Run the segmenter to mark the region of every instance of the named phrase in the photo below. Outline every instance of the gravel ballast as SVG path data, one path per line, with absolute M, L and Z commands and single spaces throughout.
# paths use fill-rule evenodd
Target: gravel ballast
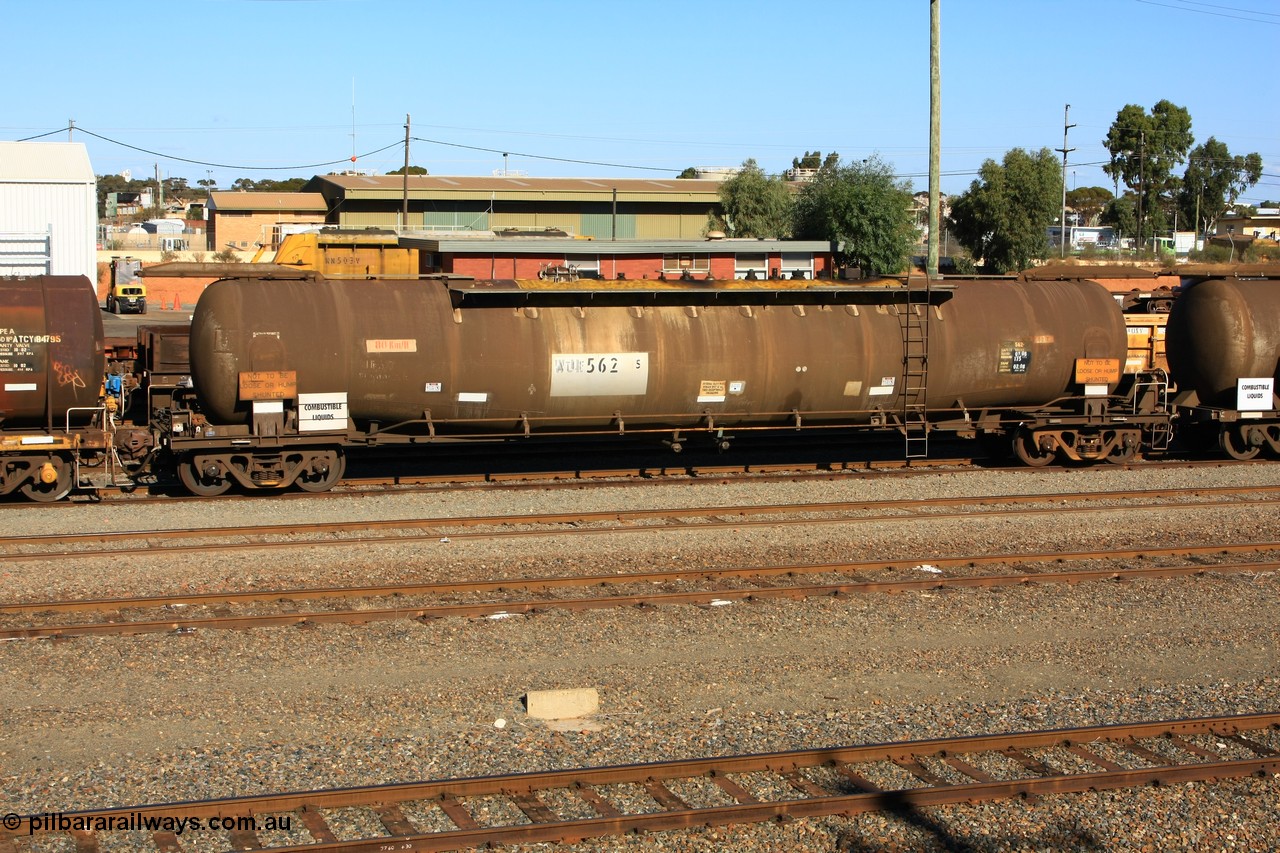
M 1209 573 L 1185 579 L 968 590 L 571 613 L 554 609 L 532 616 L 95 638 L 0 643 L 0 811 L 26 814 L 179 800 L 1009 731 L 1280 710 L 1276 573 Z M 751 528 L 322 547 L 189 555 L 140 552 L 126 557 L 0 562 L 3 602 L 236 589 L 365 584 L 738 565 L 936 557 L 1043 549 L 1130 548 L 1276 540 L 1280 511 L 1278 507 L 1223 507 L 1155 512 L 1074 513 Z M 549 510 L 597 510 L 1277 484 L 1280 465 L 1027 472 L 982 472 L 643 488 L 390 494 L 319 500 L 230 499 L 192 504 L 94 504 L 48 512 L 0 506 L 7 535 L 64 534 L 97 530 L 529 514 Z M 1280 793 L 1277 779 L 1047 797 L 1037 802 L 930 808 L 913 817 L 878 815 L 696 830 L 584 842 L 567 850 L 1178 849 L 1269 849 Z M 597 687 L 602 713 L 580 726 L 550 726 L 526 717 L 520 700 L 527 690 Z

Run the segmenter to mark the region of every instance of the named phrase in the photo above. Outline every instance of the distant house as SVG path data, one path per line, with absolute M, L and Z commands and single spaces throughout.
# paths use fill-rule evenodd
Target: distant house
M 281 235 L 299 226 L 318 227 L 325 223 L 327 207 L 324 197 L 318 193 L 292 193 L 217 191 L 210 193 L 207 209 L 208 214 L 209 248 L 213 251 L 228 249 L 236 251 L 248 251 L 260 246 L 278 247 Z
M 1280 236 L 1280 208 L 1259 208 L 1252 214 L 1240 214 L 1229 212 L 1220 217 L 1217 223 L 1215 235 L 1225 240 L 1229 237 L 1240 238 L 1277 240 Z
M 0 142 L 0 275 L 85 275 L 92 281 L 96 280 L 97 185 L 85 146 L 79 143 Z

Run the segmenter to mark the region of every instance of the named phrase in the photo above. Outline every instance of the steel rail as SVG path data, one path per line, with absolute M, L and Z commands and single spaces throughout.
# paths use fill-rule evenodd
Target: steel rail
M 1269 713 L 961 737 L 466 778 L 58 813 L 64 819 L 92 826 L 94 821 L 296 814 L 314 842 L 265 847 L 254 831 L 236 832 L 236 848 L 281 851 L 446 850 L 511 843 L 567 842 L 608 835 L 825 815 L 841 815 L 1153 785 L 1280 774 L 1280 753 L 1266 743 L 1280 728 L 1280 714 Z M 326 823 L 322 809 L 366 808 L 379 818 L 387 834 L 340 841 Z M 506 825 L 480 826 L 467 807 L 467 798 L 504 798 L 523 819 Z M 400 806 L 416 801 L 439 809 L 457 829 L 429 833 L 407 820 Z M 728 803 L 699 807 L 686 802 L 668 786 L 677 779 L 714 787 Z M 657 807 L 628 811 L 599 789 L 617 785 L 641 786 Z M 565 792 L 599 816 L 564 819 L 537 795 L 549 791 Z M 0 848 L 29 833 L 45 838 L 60 832 L 42 827 L 44 815 L 30 815 L 0 834 Z M 906 770 L 913 783 L 882 789 L 867 780 L 867 766 Z M 789 793 L 780 799 L 752 792 L 748 774 L 769 774 Z M 177 839 L 171 832 L 152 832 L 157 849 L 176 849 Z M 79 850 L 97 850 L 97 840 L 90 831 L 75 836 Z M 1074 755 L 1072 765 L 1055 761 L 1063 750 Z M 836 783 L 814 776 L 822 770 L 833 772 Z M 1123 754 L 1127 767 L 1107 757 L 1112 751 Z M 947 782 L 942 773 L 963 781 Z
M 0 604 L 0 614 L 93 611 L 174 606 L 201 606 L 287 600 L 291 601 L 333 598 L 366 598 L 428 594 L 491 592 L 506 589 L 551 589 L 559 587 L 594 586 L 725 578 L 830 573 L 850 574 L 867 571 L 910 569 L 924 564 L 949 568 L 976 567 L 982 565 L 1077 561 L 1103 559 L 1144 559 L 1160 557 L 1191 557 L 1229 553 L 1280 551 L 1280 541 L 1256 542 L 1063 552 L 1002 552 L 980 555 L 875 560 L 666 570 L 626 573 L 505 578 L 493 580 L 412 583 L 368 586 L 301 588 L 194 593 L 97 599 L 51 600 Z M 1215 570 L 1219 565 L 1199 565 L 1188 569 Z M 1245 563 L 1268 571 L 1271 563 Z M 1105 575 L 1116 570 L 1098 570 Z M 942 579 L 923 582 L 942 583 Z
M 297 612 L 216 616 L 167 616 L 161 619 L 59 624 L 0 629 L 0 640 L 7 640 L 221 630 L 300 625 L 366 623 L 402 619 L 475 618 L 532 613 L 556 609 L 573 612 L 632 606 L 708 605 L 774 599 L 796 599 L 838 595 L 892 594 L 931 590 L 1004 587 L 1035 584 L 1073 584 L 1100 580 L 1121 581 L 1196 576 L 1211 573 L 1280 572 L 1280 561 L 1271 561 L 1126 569 L 1091 569 L 893 581 L 839 582 L 819 584 L 631 594 L 612 594 L 579 598 L 496 601 Z M 414 585 L 410 587 L 363 588 L 359 595 L 417 595 L 536 588 L 591 588 L 694 578 L 749 577 L 780 574 L 795 575 L 799 567 L 765 567 L 765 569 L 693 570 L 563 578 Z M 341 589 L 289 593 L 208 594 L 218 602 L 340 597 Z M 0 606 L 0 613 L 46 612 L 60 603 L 38 604 Z M 114 606 L 100 602 L 77 602 L 73 605 L 95 604 L 94 609 L 120 609 L 155 605 L 138 605 L 143 599 L 114 599 Z M 802 571 L 858 571 L 833 565 L 805 567 Z M 1034 559 L 1055 562 L 1073 558 L 1067 555 L 1033 555 Z M 976 560 L 957 558 L 936 563 L 973 565 Z M 1267 547 L 1243 546 L 1247 550 L 1273 550 L 1279 543 L 1267 543 Z M 1222 554 L 1223 546 L 1207 547 L 1203 550 Z M 61 609 L 84 610 L 84 605 Z M 393 591 L 371 593 L 371 589 Z
M 832 524 L 898 521 L 939 520 L 973 517 L 973 513 L 961 512 L 752 520 L 749 516 L 927 509 L 940 506 L 990 506 L 1000 504 L 1056 504 L 1046 508 L 1017 508 L 984 513 L 993 516 L 1131 511 L 1146 512 L 1173 509 L 1207 509 L 1219 507 L 1280 506 L 1277 499 L 1249 498 L 1233 501 L 1167 501 L 1172 490 L 946 498 L 891 501 L 866 501 L 776 505 L 755 505 L 564 513 L 517 516 L 452 517 L 238 527 L 217 527 L 147 531 L 112 531 L 83 534 L 52 534 L 0 538 L 0 547 L 22 547 L 51 543 L 106 544 L 145 539 L 148 551 L 183 550 L 177 547 L 154 547 L 154 541 L 255 536 L 308 536 L 347 533 L 363 530 L 416 529 L 425 531 L 414 535 L 364 536 L 322 539 L 312 538 L 199 544 L 189 548 L 205 552 L 307 546 L 345 546 L 419 541 L 424 538 L 477 539 L 516 538 L 553 535 L 650 532 L 674 529 L 722 529 L 727 527 Z M 139 548 L 57 551 L 10 551 L 0 555 L 0 562 L 137 555 Z M 1179 490 L 1174 494 L 1248 494 L 1280 492 L 1280 485 Z M 1162 500 L 1158 503 L 1117 506 L 1061 506 L 1065 503 L 1124 500 L 1136 498 Z M 533 526 L 558 524 L 558 529 L 493 530 L 480 533 L 457 532 L 454 528 Z M 637 525 L 633 522 L 674 518 L 678 523 Z M 600 524 L 615 522 L 612 526 L 562 528 L 566 525 Z M 700 519 L 694 526 L 683 519 Z M 740 516 L 726 522 L 725 516 Z

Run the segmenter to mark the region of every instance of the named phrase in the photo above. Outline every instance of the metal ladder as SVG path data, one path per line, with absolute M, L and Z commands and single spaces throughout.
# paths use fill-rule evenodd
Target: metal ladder
M 926 401 L 928 369 L 929 330 L 932 280 L 927 271 L 922 279 L 908 275 L 904 301 L 898 314 L 903 342 L 903 370 L 901 390 L 901 420 L 904 437 L 904 455 L 906 459 L 928 457 L 928 436 L 929 430 Z

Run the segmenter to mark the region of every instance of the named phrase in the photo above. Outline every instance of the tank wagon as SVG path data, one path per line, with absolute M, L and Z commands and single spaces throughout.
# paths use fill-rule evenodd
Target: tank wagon
M 105 448 L 103 432 L 87 430 L 86 426 L 106 413 L 102 398 L 104 369 L 103 326 L 95 292 L 85 276 L 46 276 L 37 278 L 3 280 L 0 293 L 0 496 L 18 491 L 35 500 L 57 500 L 68 494 L 76 483 L 76 460 L 98 456 Z
M 270 281 L 236 279 L 217 282 L 203 293 L 190 330 L 194 400 L 175 409 L 167 444 L 176 455 L 179 475 L 191 490 L 210 495 L 231 487 L 297 483 L 304 488 L 325 489 L 341 477 L 345 454 L 354 446 L 547 435 L 650 434 L 674 447 L 703 436 L 725 449 L 733 432 L 886 426 L 919 437 L 936 428 L 1006 439 L 1028 464 L 1047 464 L 1059 451 L 1075 459 L 1130 458 L 1142 444 L 1147 423 L 1133 413 L 1113 411 L 1128 346 L 1125 323 L 1109 292 L 1091 282 L 970 281 L 959 287 L 903 287 L 901 282 L 861 285 L 670 287 L 645 282 L 643 289 L 547 287 L 516 282 Z
M 1034 466 L 1060 459 L 1119 462 L 1168 448 L 1181 418 L 1239 457 L 1277 443 L 1275 406 L 1252 410 L 1223 395 L 1244 380 L 1275 379 L 1280 301 L 1238 290 L 1254 282 L 1202 283 L 1189 293 L 1182 327 L 1171 317 L 1168 357 L 1186 387 L 1173 406 L 1166 372 L 1135 361 L 1127 317 L 1106 288 L 1087 280 L 1009 280 L 830 282 L 534 282 L 419 279 L 234 278 L 211 284 L 198 302 L 189 331 L 142 329 L 136 353 L 104 362 L 100 316 L 87 280 L 48 277 L 0 283 L 0 361 L 5 387 L 0 403 L 4 455 L 0 494 L 19 491 L 36 500 L 57 500 L 75 487 L 94 489 L 176 478 L 195 494 L 292 486 L 322 492 L 343 478 L 347 456 L 372 447 L 617 435 L 664 443 L 674 451 L 693 441 L 726 450 L 736 435 L 760 431 L 809 432 L 817 440 L 835 430 L 889 430 L 906 437 L 906 456 L 925 455 L 928 435 L 940 429 L 984 440 Z M 1220 361 L 1234 323 L 1245 322 L 1250 338 L 1269 342 L 1221 376 L 1196 373 Z
M 1188 285 L 1176 301 L 1168 321 L 1166 342 L 1170 371 L 1180 392 L 1174 400 L 1181 432 L 1192 442 L 1204 447 L 1218 447 L 1235 459 L 1251 459 L 1264 449 L 1280 455 L 1280 401 L 1275 394 L 1280 374 L 1280 279 L 1232 277 L 1207 279 Z

